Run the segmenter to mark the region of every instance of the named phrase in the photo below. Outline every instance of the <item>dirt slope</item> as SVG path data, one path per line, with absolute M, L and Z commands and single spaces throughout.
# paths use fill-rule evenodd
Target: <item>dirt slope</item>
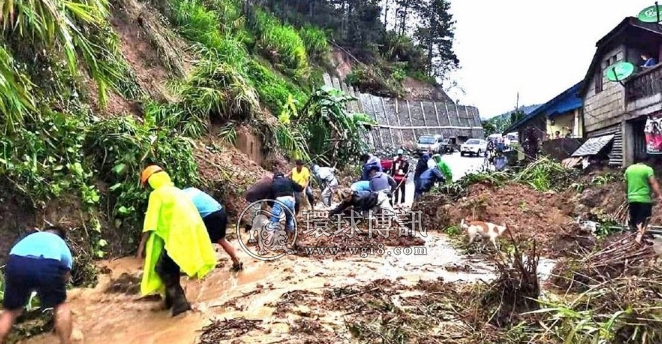
M 162 20 L 156 9 L 133 0 L 121 0 L 113 10 L 111 22 L 121 41 L 121 48 L 124 56 L 133 71 L 139 86 L 153 98 L 163 100 L 172 100 L 168 93 L 166 85 L 170 80 L 183 77 L 192 69 L 190 50 L 186 42 L 172 31 Z M 232 215 L 243 209 L 244 204 L 242 195 L 246 188 L 268 173 L 248 156 L 233 146 L 222 142 L 214 135 L 218 131 L 212 127 L 210 135 L 197 142 L 195 153 L 201 178 L 210 191 L 226 205 Z M 118 96 L 119 100 L 113 99 L 110 103 L 120 104 L 117 108 L 113 104 L 109 107 L 108 112 L 130 112 L 122 101 L 127 102 Z M 237 140 L 241 141 L 244 136 L 239 135 Z M 242 141 L 235 144 L 240 147 Z
M 402 85 L 405 92 L 405 96 L 404 99 L 411 100 L 434 100 L 439 101 L 452 102 L 452 99 L 444 92 L 442 88 L 407 76 L 402 82 Z M 356 65 L 360 63 L 355 58 L 339 48 L 335 47 L 332 51 L 331 60 L 335 69 L 332 73 L 342 82 L 352 71 Z

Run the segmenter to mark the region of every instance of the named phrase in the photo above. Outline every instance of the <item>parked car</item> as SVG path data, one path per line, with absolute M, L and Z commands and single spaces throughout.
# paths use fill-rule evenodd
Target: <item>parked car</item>
M 442 135 L 424 135 L 419 137 L 417 145 L 417 153 L 428 152 L 426 151 L 434 152 L 438 152 L 440 146 L 443 139 Z
M 457 140 L 455 137 L 450 137 L 452 138 L 443 139 L 441 143 L 440 142 L 439 151 L 437 151 L 441 154 L 451 154 L 455 151 L 460 149 L 459 145 L 456 144 Z
M 465 143 L 461 145 L 460 150 L 461 156 L 469 155 L 470 156 L 482 156 L 487 149 L 487 141 L 480 139 L 468 139 Z

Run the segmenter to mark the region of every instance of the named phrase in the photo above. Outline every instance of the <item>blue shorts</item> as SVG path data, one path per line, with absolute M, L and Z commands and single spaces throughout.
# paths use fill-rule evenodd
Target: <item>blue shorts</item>
M 8 310 L 16 310 L 21 309 L 26 306 L 33 291 L 36 291 L 40 301 L 40 307 L 44 309 L 55 307 L 65 302 L 66 298 L 66 285 L 64 276 L 68 269 L 63 263 L 57 260 L 27 257 L 11 255 L 5 268 L 5 279 L 3 307 Z

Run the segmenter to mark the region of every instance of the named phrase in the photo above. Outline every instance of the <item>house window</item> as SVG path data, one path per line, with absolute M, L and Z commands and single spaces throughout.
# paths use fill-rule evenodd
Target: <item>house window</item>
M 596 94 L 603 91 L 603 81 L 602 70 L 599 70 L 595 77 L 595 92 Z

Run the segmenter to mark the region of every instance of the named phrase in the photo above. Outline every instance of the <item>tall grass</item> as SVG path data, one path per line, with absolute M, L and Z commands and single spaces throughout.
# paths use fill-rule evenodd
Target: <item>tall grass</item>
M 301 102 L 305 101 L 306 96 L 300 88 L 292 83 L 276 75 L 272 70 L 255 60 L 248 61 L 248 76 L 255 85 L 261 99 L 273 114 L 278 114 L 290 94 L 296 99 Z
M 310 26 L 306 26 L 300 29 L 299 34 L 303 41 L 306 49 L 309 56 L 317 61 L 324 61 L 327 57 L 328 52 L 330 51 L 329 46 L 326 35 L 324 31 L 318 28 Z
M 231 72 L 233 81 L 226 84 L 232 86 L 230 90 L 221 90 L 196 87 L 196 92 L 182 84 L 177 84 L 179 92 L 188 91 L 186 98 L 196 109 L 202 107 L 203 103 L 208 102 L 207 107 L 215 110 L 239 112 L 245 117 L 244 108 L 256 109 L 255 101 L 263 103 L 274 113 L 278 114 L 283 103 L 291 93 L 297 99 L 302 100 L 305 96 L 301 88 L 279 76 L 270 69 L 251 57 L 245 45 L 250 34 L 244 27 L 244 20 L 239 6 L 232 0 L 218 0 L 210 2 L 203 2 L 199 0 L 171 0 L 173 7 L 173 22 L 177 24 L 182 35 L 189 40 L 198 43 L 197 55 L 207 56 L 201 63 L 208 68 L 210 63 L 222 63 L 222 69 L 227 72 Z M 309 68 L 303 40 L 293 28 L 280 25 L 275 18 L 263 12 L 257 12 L 255 33 L 262 46 L 267 46 L 267 50 L 276 52 L 280 56 L 285 56 L 283 70 L 290 75 L 302 78 L 309 73 Z M 245 95 L 238 98 L 222 98 L 228 94 Z M 197 101 L 193 100 L 193 94 L 203 97 Z M 231 99 L 239 100 L 234 104 L 244 104 L 234 106 Z M 229 102 L 225 106 L 218 102 Z
M 179 32 L 187 39 L 200 43 L 209 48 L 214 48 L 218 49 L 222 48 L 224 41 L 224 34 L 219 30 L 220 15 L 215 11 L 205 8 L 201 1 L 195 0 L 175 0 L 170 2 L 172 3 L 172 19 L 175 24 L 179 26 Z
M 306 47 L 302 38 L 294 27 L 287 25 L 281 25 L 277 19 L 271 15 L 263 11 L 256 11 L 256 23 L 255 28 L 256 34 L 259 40 L 258 44 L 263 55 L 264 55 L 282 71 L 298 80 L 301 80 L 309 75 L 310 69 Z

